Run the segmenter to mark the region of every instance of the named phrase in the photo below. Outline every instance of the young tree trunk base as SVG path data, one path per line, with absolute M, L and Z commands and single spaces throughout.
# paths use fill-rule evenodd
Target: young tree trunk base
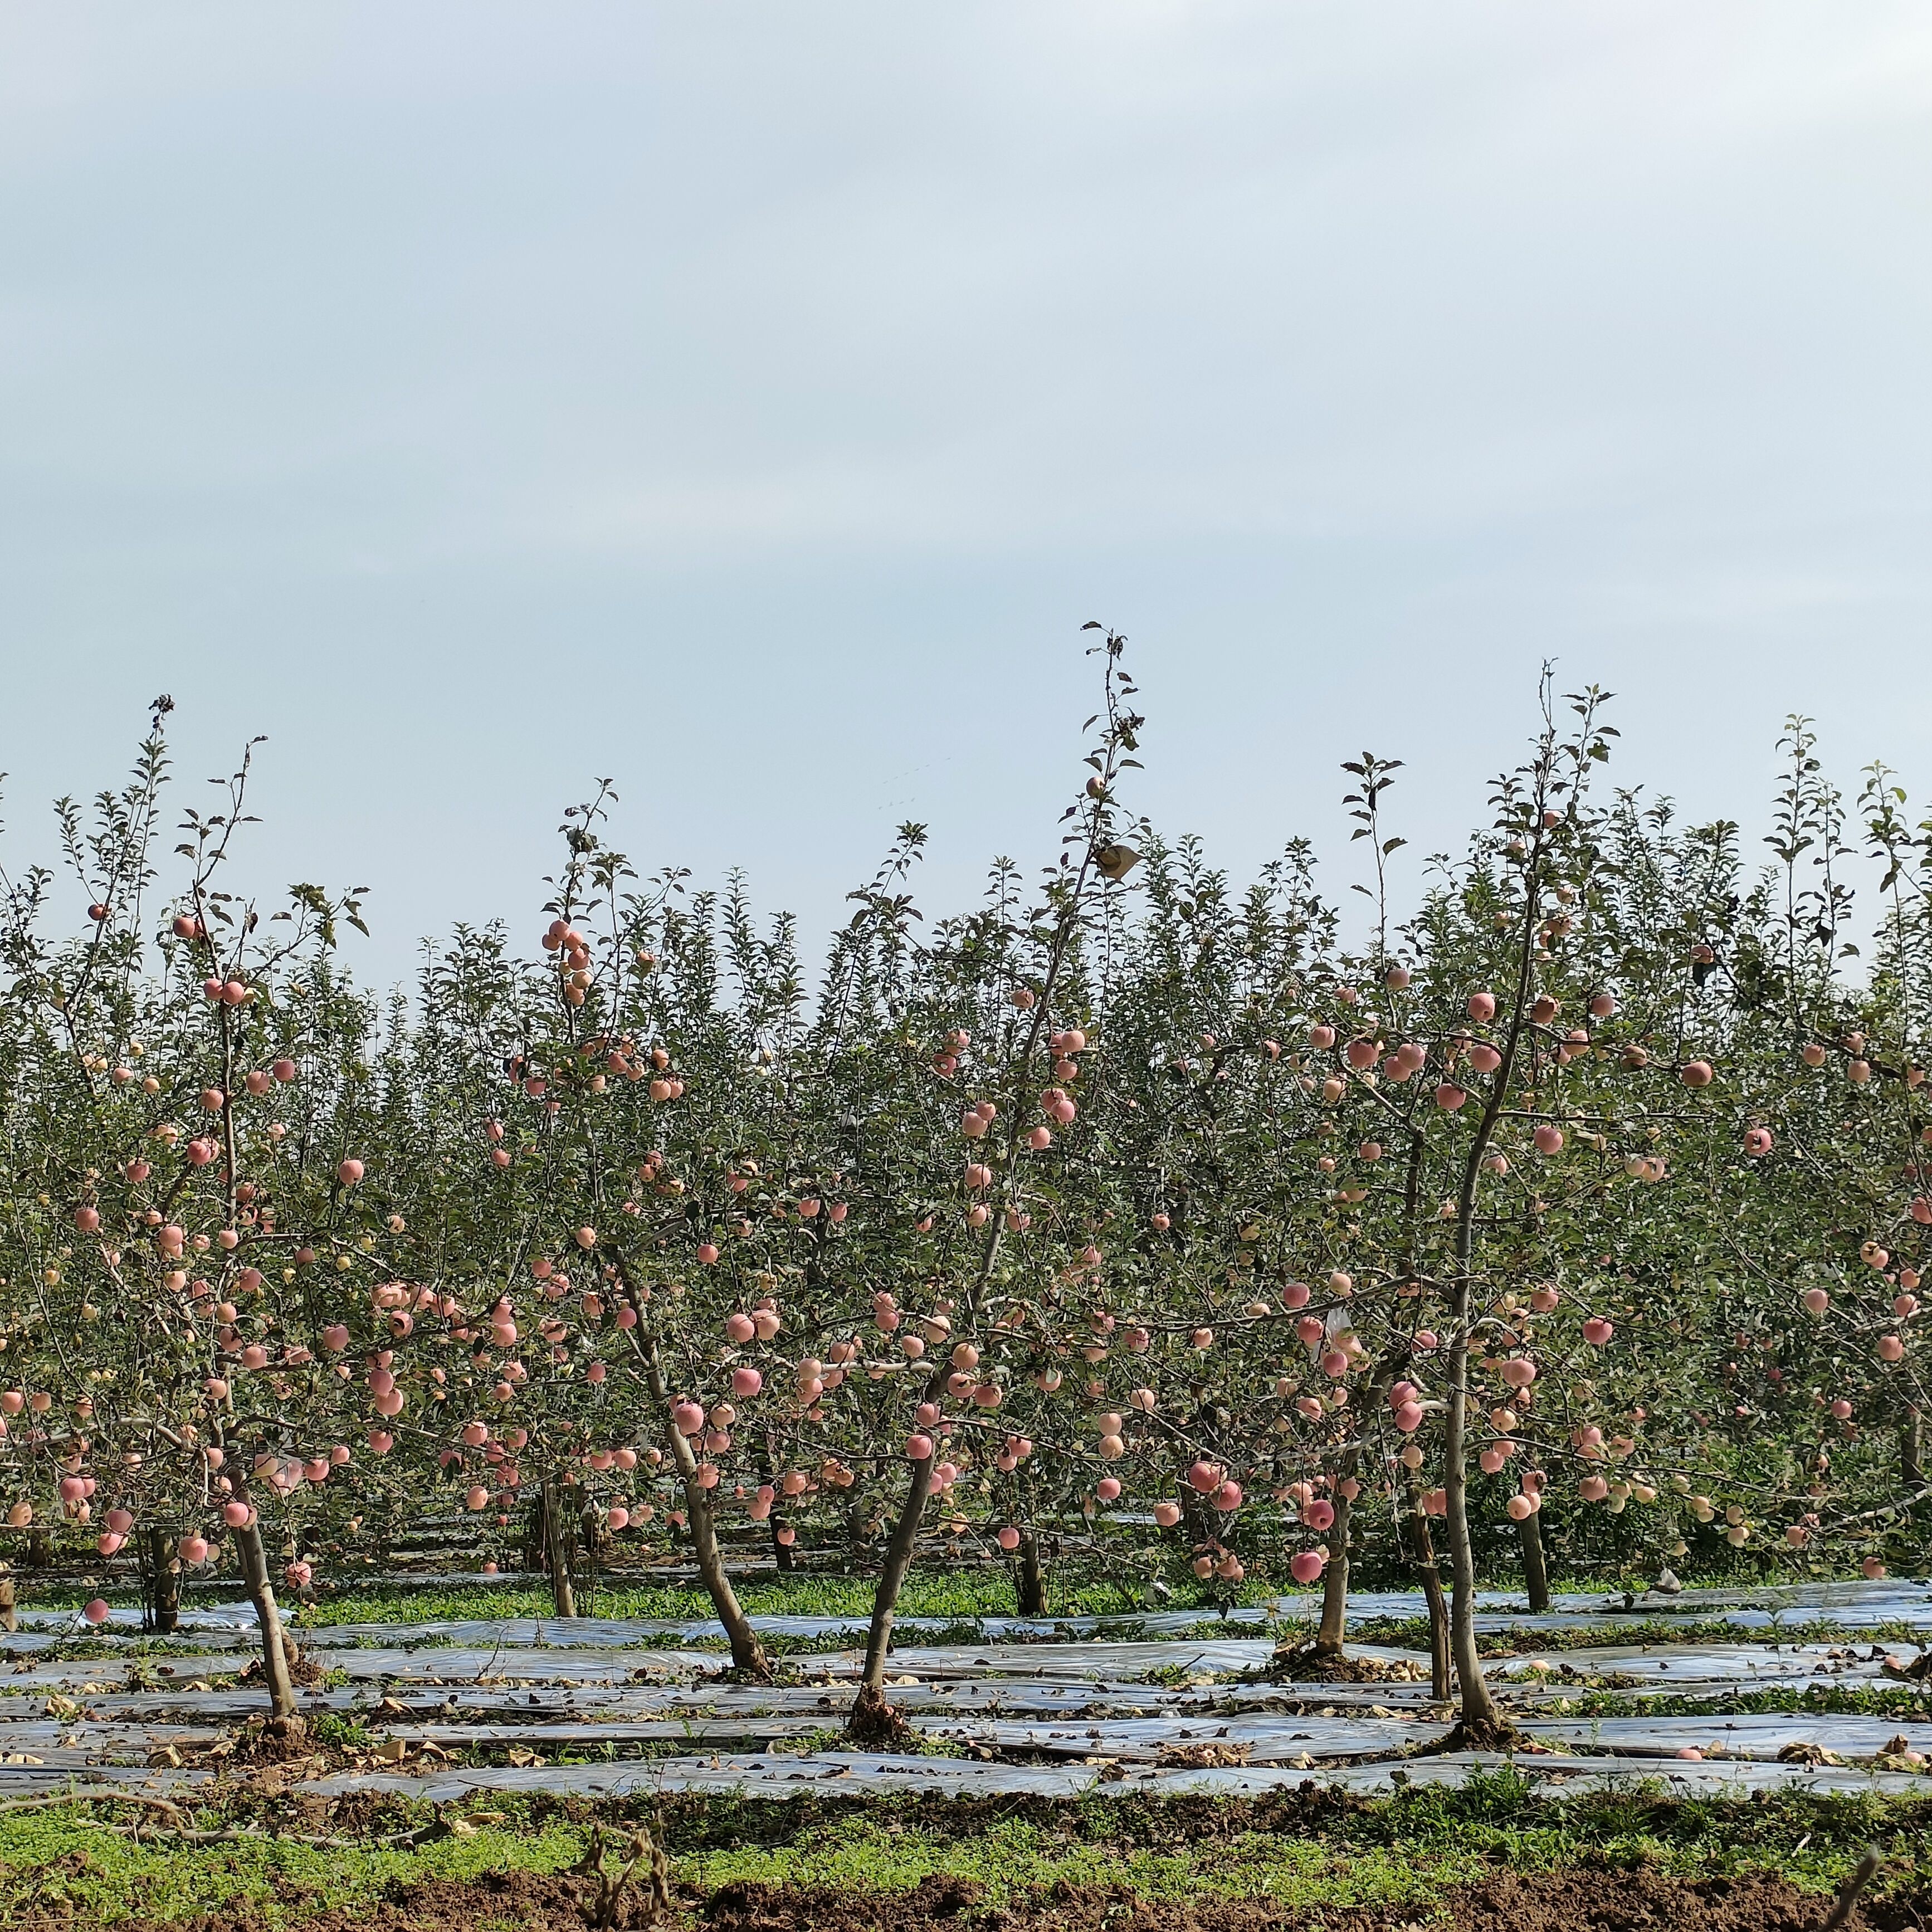
M 1028 1534 L 1022 1538 L 1016 1570 L 1016 1590 L 1017 1613 L 1022 1616 L 1043 1617 L 1048 1614 L 1046 1576 L 1036 1538 Z
M 902 1748 L 914 1741 L 916 1734 L 901 1714 L 888 1702 L 882 1690 L 874 1684 L 862 1684 L 847 1720 L 846 1736 L 852 1744 L 873 1749 Z
M 245 1586 L 257 1616 L 260 1630 L 263 1671 L 269 1693 L 271 1729 L 281 1735 L 301 1729 L 303 1722 L 298 1713 L 291 1654 L 293 1646 L 286 1642 L 258 1522 L 252 1522 L 236 1532 L 237 1552 Z
M 1550 1610 L 1550 1597 L 1544 1548 L 1540 1532 L 1539 1515 L 1534 1512 L 1523 1520 L 1519 1526 L 1528 1604 L 1532 1613 L 1540 1614 Z
M 932 1459 L 930 1456 L 914 1462 L 908 1495 L 889 1542 L 875 1587 L 860 1688 L 848 1722 L 848 1730 L 856 1740 L 880 1721 L 878 1712 L 888 1708 L 882 1689 L 897 1604 L 911 1559 L 930 1486 Z
M 1406 1485 L 1405 1516 L 1429 1615 L 1432 1670 L 1432 1697 L 1437 1702 L 1447 1702 L 1452 1694 L 1452 1666 L 1448 1605 L 1441 1583 L 1438 1558 L 1426 1519 L 1419 1508 L 1417 1488 L 1412 1478 Z
M 1347 1600 L 1350 1576 L 1348 1544 L 1352 1504 L 1348 1497 L 1338 1492 L 1334 1498 L 1334 1517 L 1324 1542 L 1329 1559 L 1324 1571 L 1322 1609 L 1319 1624 L 1312 1647 L 1316 1658 L 1340 1660 L 1345 1654 Z
M 572 1571 L 571 1549 L 566 1526 L 566 1515 L 555 1480 L 547 1479 L 542 1487 L 542 1504 L 544 1555 L 552 1588 L 555 1616 L 560 1619 L 574 1619 L 578 1615 Z
M 734 1670 L 743 1679 L 770 1683 L 772 1675 L 769 1658 L 736 1597 L 725 1570 L 708 1492 L 697 1482 L 698 1462 L 689 1439 L 673 1426 L 669 1437 L 672 1462 L 680 1478 L 698 1574 L 730 1642 Z M 656 1343 L 642 1324 L 642 1304 L 632 1294 L 631 1304 L 640 1318 L 632 1335 L 659 1418 L 672 1423 L 672 1404 Z
M 768 1656 L 736 1595 L 725 1570 L 707 1493 L 692 1479 L 685 1484 L 684 1492 L 696 1565 L 700 1579 L 730 1642 L 734 1670 L 741 1678 L 766 1684 L 772 1680 L 772 1672 Z
M 170 1539 L 164 1528 L 151 1527 L 142 1531 L 140 1546 L 147 1625 L 155 1634 L 171 1634 L 178 1629 L 179 1605 L 179 1575 Z

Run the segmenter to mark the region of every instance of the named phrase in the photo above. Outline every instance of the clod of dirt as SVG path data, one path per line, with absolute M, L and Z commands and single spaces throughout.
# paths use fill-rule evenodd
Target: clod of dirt
M 1446 1753 L 1467 1751 L 1494 1753 L 1525 1749 L 1522 1737 L 1506 1719 L 1492 1722 L 1465 1719 L 1458 1722 L 1436 1749 Z
M 1297 1646 L 1284 1646 L 1276 1651 L 1267 1674 L 1274 1681 L 1320 1682 L 1349 1683 L 1426 1682 L 1429 1668 L 1412 1660 L 1378 1658 L 1321 1652 L 1311 1643 Z
M 218 1748 L 207 1754 L 212 1761 L 218 1755 L 230 1756 L 236 1762 L 256 1765 L 286 1765 L 316 1755 L 304 1719 L 296 1716 L 282 1719 L 255 1716 L 246 1720 L 226 1743 L 228 1748 L 224 1753 Z
M 1249 1762 L 1253 1746 L 1246 1741 L 1166 1744 L 1158 1751 L 1156 1761 L 1157 1768 L 1202 1768 L 1240 1766 Z
M 890 1925 L 911 1930 L 938 1924 L 958 1932 L 966 1924 L 997 1923 L 1016 1926 L 1030 1923 L 1002 1913 L 992 1920 L 976 1912 L 965 1918 L 983 1894 L 980 1884 L 952 1875 L 936 1874 L 922 1880 L 908 1892 L 860 1898 L 820 1888 L 799 1892 L 740 1880 L 713 1893 L 703 1907 L 705 1919 L 722 1932 L 806 1932 L 806 1928 L 824 1928 L 824 1932 L 857 1932 L 857 1928 Z

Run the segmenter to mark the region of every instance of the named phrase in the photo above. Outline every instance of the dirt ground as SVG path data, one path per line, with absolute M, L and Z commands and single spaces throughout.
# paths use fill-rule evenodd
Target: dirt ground
M 1455 1892 L 1435 1906 L 1288 1910 L 1265 1902 L 1223 1900 L 1150 1903 L 1111 1888 L 1055 1888 L 1022 1903 L 990 1907 L 970 1881 L 932 1878 L 908 1893 L 854 1899 L 838 1892 L 740 1883 L 680 1899 L 680 1923 L 706 1932 L 1819 1932 L 1831 1903 L 1768 1874 L 1686 1882 L 1645 1874 L 1577 1870 L 1532 1876 L 1506 1873 Z M 302 1920 L 303 1932 L 483 1932 L 500 1925 L 542 1932 L 586 1932 L 590 1889 L 584 1879 L 512 1873 L 467 1883 L 440 1882 L 404 1886 L 376 1906 Z M 1932 1924 L 1932 1894 L 1870 1901 L 1846 1922 L 1850 1932 L 1919 1932 Z M 266 1922 L 252 1913 L 214 1915 L 169 1927 L 166 1932 L 266 1932 Z M 21 1917 L 14 1927 L 75 1932 L 73 1919 Z M 620 1929 L 648 1924 L 628 1897 L 614 1922 Z M 125 1932 L 160 1932 L 160 1928 L 129 1924 Z

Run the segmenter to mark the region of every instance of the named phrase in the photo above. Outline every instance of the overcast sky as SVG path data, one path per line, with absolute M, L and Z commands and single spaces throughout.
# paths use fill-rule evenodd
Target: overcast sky
M 934 829 L 920 902 L 931 914 L 970 898 L 989 857 L 1050 858 L 1090 702 L 1080 623 L 1098 616 L 1128 632 L 1151 721 L 1135 803 L 1246 872 L 1292 834 L 1318 841 L 1338 894 L 1352 878 L 1337 763 L 1365 747 L 1409 762 L 1389 806 L 1414 856 L 1460 839 L 1532 722 L 1538 663 L 1618 693 L 1619 776 L 1762 829 L 1782 718 L 1811 712 L 1846 782 L 1877 756 L 1931 789 L 1932 16 L 1922 4 L 1418 0 L 623 4 L 0 4 L 0 745 L 8 865 L 52 849 L 47 800 L 113 780 L 158 691 L 175 696 L 182 802 L 266 732 L 254 879 L 370 884 L 376 938 L 352 956 L 376 979 L 406 973 L 419 935 L 500 914 L 532 939 L 561 806 L 602 775 L 620 788 L 620 841 L 646 867 L 746 868 L 758 898 L 824 931 L 904 818 Z

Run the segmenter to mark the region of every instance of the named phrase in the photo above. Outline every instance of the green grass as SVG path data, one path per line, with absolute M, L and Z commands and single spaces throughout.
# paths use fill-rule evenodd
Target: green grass
M 977 1880 L 994 1903 L 1054 1885 L 1126 1886 L 1142 1898 L 1182 1899 L 1209 1894 L 1270 1899 L 1294 1908 L 1427 1902 L 1500 1864 L 1526 1871 L 1558 1871 L 1587 1861 L 1695 1876 L 1762 1866 L 1823 1890 L 1840 1883 L 1875 1834 L 1912 1846 L 1928 1808 L 1895 1807 L 1814 1800 L 1775 1807 L 1659 1804 L 1647 1796 L 1564 1805 L 1531 1797 L 1526 1781 L 1504 1772 L 1456 1791 L 1426 1787 L 1389 1801 L 1335 1806 L 1326 1819 L 1298 1815 L 1298 1807 L 1094 1798 L 1004 1816 L 989 1808 L 974 1829 L 922 1828 L 918 1812 L 861 1811 L 832 1816 L 778 1846 L 741 1845 L 686 1852 L 679 1870 L 706 1888 L 734 1880 L 890 1892 L 939 1873 Z
M 1718 1643 L 1780 1643 L 1800 1640 L 1808 1644 L 1916 1646 L 1929 1634 L 1908 1624 L 1888 1623 L 1856 1628 L 1823 1619 L 1814 1622 L 1786 1622 L 1775 1628 L 1739 1626 L 1715 1616 L 1690 1621 L 1604 1622 L 1553 1628 L 1528 1628 L 1478 1633 L 1478 1652 L 1485 1658 L 1514 1658 L 1600 1647 L 1630 1648 Z M 1427 1652 L 1431 1634 L 1426 1618 L 1373 1618 L 1352 1622 L 1348 1633 L 1351 1641 Z
M 403 1577 L 332 1593 L 301 1612 L 302 1621 L 318 1623 L 548 1618 L 554 1613 L 550 1593 L 543 1586 L 478 1584 L 472 1588 L 418 1589 Z M 1284 1591 L 1306 1594 L 1284 1577 L 1272 1576 L 1258 1564 L 1234 1592 L 1210 1589 L 1183 1564 L 1162 1576 L 1170 1594 L 1158 1600 L 1098 1570 L 1067 1564 L 1049 1579 L 1048 1615 L 1131 1618 L 1154 1610 L 1206 1610 L 1261 1606 Z M 898 1610 L 899 1616 L 961 1619 L 1018 1614 L 1013 1582 L 1005 1569 L 990 1565 L 980 1568 L 916 1567 L 909 1574 Z M 872 1609 L 872 1577 L 814 1570 L 783 1576 L 769 1572 L 736 1582 L 739 1600 L 748 1614 L 867 1617 Z M 579 1596 L 579 1609 L 595 1616 L 680 1620 L 709 1619 L 710 1600 L 696 1585 L 658 1585 L 609 1575 Z M 1603 1592 L 1607 1586 L 1600 1580 L 1561 1584 L 1558 1592 Z M 1510 1588 L 1516 1580 L 1505 1577 L 1484 1588 Z
M 680 1866 L 706 1889 L 736 1880 L 868 1892 L 905 1890 L 935 1873 L 966 1878 L 985 1886 L 991 1904 L 1059 1884 L 1084 1887 L 1125 1886 L 1144 1899 L 1184 1900 L 1207 1893 L 1270 1898 L 1297 1904 L 1420 1901 L 1436 1895 L 1444 1886 L 1479 1874 L 1481 1854 L 1447 1844 L 1426 1868 L 1403 1846 L 1341 1847 L 1319 1838 L 1241 1831 L 1224 1840 L 1159 1848 L 1119 1842 L 1104 1817 L 1084 1817 L 1075 1832 L 1034 1819 L 1006 1819 L 948 1843 L 894 1819 L 860 1814 L 832 1820 L 782 1848 L 752 1846 L 696 1854 Z
M 1598 1718 L 1787 1714 L 1868 1716 L 1896 1721 L 1924 1722 L 1932 1718 L 1932 1690 L 1903 1684 L 1872 1684 L 1860 1686 L 1812 1685 L 1801 1690 L 1788 1688 L 1744 1690 L 1706 1697 L 1672 1694 L 1642 1695 L 1606 1690 L 1586 1690 L 1536 1707 L 1536 1714 Z
M 844 1801 L 821 1788 L 788 1802 L 673 1798 L 665 1810 L 678 1881 L 707 1891 L 735 1881 L 892 1893 L 938 1875 L 976 1881 L 994 1904 L 1056 1886 L 1125 1887 L 1150 1900 L 1230 1895 L 1270 1899 L 1290 1910 L 1427 1904 L 1498 1865 L 1538 1874 L 1588 1864 L 1692 1877 L 1766 1868 L 1822 1892 L 1837 1885 L 1872 1841 L 1887 1852 L 1886 1886 L 1916 1887 L 1932 1802 L 1776 1793 L 1746 1804 L 1672 1799 L 1655 1787 L 1557 1802 L 1504 1772 L 1454 1792 L 1424 1786 L 1371 1802 L 1318 1792 L 1248 1802 L 1096 1796 L 1074 1803 Z M 107 1807 L 0 1813 L 0 1922 L 27 1906 L 86 1920 L 172 1919 L 245 1905 L 276 1924 L 374 1901 L 409 1883 L 512 1870 L 554 1874 L 580 1857 L 591 1816 L 642 1816 L 646 1805 L 479 1798 L 473 1804 L 504 1821 L 413 1844 L 314 1846 L 273 1833 L 350 1828 L 292 1824 L 286 1808 L 236 1795 L 198 1822 L 263 1833 L 197 1846 L 114 1832 L 130 1815 Z M 1706 1698 L 1582 1688 L 1544 1710 L 1583 1717 L 1786 1713 L 1922 1719 L 1932 1714 L 1932 1693 L 1889 1685 L 1736 1691 Z M 315 1625 L 550 1616 L 547 1592 L 503 1585 L 424 1590 L 392 1580 L 328 1597 L 298 1619 Z M 1634 1620 L 1485 1639 L 1489 1652 L 1718 1641 L 1896 1642 L 1913 1633 L 1820 1623 L 1747 1631 L 1706 1617 L 1686 1624 Z M 912 1573 L 899 1611 L 945 1627 L 903 1641 L 974 1642 L 977 1618 L 1015 1613 L 1012 1582 L 1004 1570 L 934 1568 Z M 753 1614 L 866 1616 L 872 1587 L 865 1576 L 768 1574 L 744 1582 L 740 1598 Z M 700 1590 L 629 1578 L 609 1580 L 583 1606 L 597 1616 L 708 1621 L 710 1605 Z M 1134 1635 L 1144 1599 L 1069 1564 L 1057 1576 L 1052 1612 L 1120 1618 L 1111 1634 Z M 153 1670 L 148 1659 L 194 1656 L 205 1678 L 217 1660 L 164 1639 L 130 1643 L 78 1635 L 62 1642 L 60 1656 Z M 1354 1640 L 1426 1648 L 1426 1624 L 1388 1619 L 1355 1625 Z M 842 1635 L 772 1639 L 775 1654 L 800 1658 L 850 1643 Z M 319 1719 L 325 1742 L 363 1750 L 371 1736 L 352 1718 Z M 1214 1607 L 1190 1573 L 1177 1573 L 1167 1607 Z M 376 1832 L 436 1824 L 426 1808 L 397 1805 Z M 1241 1600 L 1257 1602 L 1279 1586 L 1251 1574 Z M 797 1750 L 838 1742 L 830 1733 L 777 1747 Z M 233 1584 L 215 1582 L 196 1596 L 232 1596 Z
M 1298 1910 L 1380 1903 L 1421 1905 L 1498 1867 L 1552 1874 L 1583 1865 L 1702 1878 L 1769 1869 L 1822 1893 L 1836 1886 L 1872 1844 L 1886 1856 L 1886 1888 L 1918 1892 L 1932 1802 L 1780 1793 L 1747 1802 L 1675 1801 L 1642 1789 L 1562 1802 L 1535 1797 L 1526 1780 L 1504 1771 L 1456 1790 L 1422 1787 L 1372 1802 L 1318 1790 L 1250 1802 L 1095 1796 L 1071 1804 L 1034 1800 L 862 1803 L 813 1792 L 788 1802 L 672 1798 L 664 1806 L 664 1828 L 678 1882 L 707 1892 L 734 1881 L 892 1894 L 938 1874 L 976 1880 L 994 1905 L 1060 1884 L 1128 1888 L 1146 1898 L 1254 1897 Z M 296 1924 L 308 1912 L 364 1904 L 415 1880 L 466 1879 L 509 1870 L 554 1874 L 575 1864 L 584 1846 L 592 1808 L 547 1800 L 477 1800 L 502 1821 L 414 1845 L 360 1843 L 338 1850 L 257 1836 L 204 1846 L 133 1842 L 79 1808 L 0 1814 L 0 1914 L 28 1906 L 107 1923 L 136 1916 L 165 1920 L 248 1904 L 274 1923 Z M 430 1821 L 427 1809 L 396 1806 L 382 1828 Z M 640 1800 L 596 1808 L 605 1820 L 648 1815 Z
M 405 1575 L 392 1575 L 331 1591 L 311 1606 L 282 1606 L 297 1620 L 328 1623 L 550 1617 L 555 1611 L 550 1592 L 541 1584 L 492 1584 L 479 1578 L 475 1586 L 418 1588 Z M 1006 1570 L 990 1565 L 983 1568 L 916 1567 L 908 1577 L 898 1609 L 901 1614 L 957 1618 L 1017 1614 L 1013 1582 Z M 740 1601 L 753 1614 L 869 1616 L 872 1586 L 870 1575 L 808 1572 L 784 1575 L 770 1571 L 736 1582 Z M 710 1618 L 710 1600 L 697 1585 L 666 1585 L 608 1573 L 596 1579 L 594 1589 L 580 1580 L 578 1606 L 586 1615 L 688 1620 Z M 1102 1574 L 1077 1576 L 1070 1569 L 1053 1581 L 1049 1610 L 1054 1616 L 1135 1614 L 1149 1606 L 1142 1596 Z M 40 1611 L 75 1610 L 97 1593 L 112 1604 L 135 1604 L 139 1595 L 129 1588 L 20 1577 L 20 1607 Z M 1168 1580 L 1174 1607 L 1214 1606 L 1221 1602 L 1187 1570 Z M 238 1580 L 220 1577 L 198 1580 L 183 1602 L 233 1601 L 242 1594 Z M 1239 1600 L 1259 1603 L 1271 1592 L 1266 1582 L 1251 1579 Z
M 134 1659 L 218 1658 L 227 1654 L 206 1646 L 158 1637 L 107 1637 L 84 1636 L 62 1640 L 32 1651 L 17 1653 L 19 1660 L 40 1663 L 101 1661 L 119 1665 Z
M 1172 1551 L 1160 1553 L 1172 1559 L 1160 1574 L 1170 1594 L 1155 1604 L 1140 1567 L 1094 1559 L 1064 1562 L 1049 1576 L 1049 1614 L 1127 1616 L 1151 1610 L 1254 1606 L 1283 1592 L 1305 1594 L 1260 1555 L 1237 1590 L 1206 1587 Z M 554 1609 L 548 1589 L 535 1582 L 423 1588 L 394 1574 L 362 1583 L 345 1578 L 316 1604 L 294 1611 L 297 1620 L 318 1623 L 550 1617 Z M 908 1578 L 900 1614 L 955 1618 L 1017 1614 L 1012 1578 L 1002 1566 L 916 1567 Z M 866 1616 L 872 1609 L 870 1576 L 814 1570 L 782 1575 L 770 1570 L 738 1582 L 740 1598 L 750 1613 Z M 592 1616 L 690 1620 L 710 1618 L 710 1600 L 696 1585 L 653 1584 L 635 1572 L 614 1572 L 588 1580 L 580 1590 L 580 1609 Z M 16 1576 L 22 1608 L 75 1610 L 92 1594 L 122 1605 L 139 1601 L 128 1586 L 59 1578 L 40 1581 L 28 1572 Z M 1642 1578 L 1600 1576 L 1557 1580 L 1554 1593 L 1604 1594 L 1625 1585 L 1642 1588 Z M 199 1577 L 184 1592 L 184 1603 L 234 1600 L 242 1593 L 237 1578 Z M 1358 1588 L 1414 1587 L 1408 1574 L 1382 1575 L 1365 1563 L 1357 1567 Z M 1715 1576 L 1689 1579 L 1689 1587 L 1742 1590 L 1758 1586 L 1754 1580 Z M 1509 1574 L 1482 1582 L 1484 1589 L 1519 1590 L 1520 1578 Z
M 547 1872 L 565 1868 L 581 1855 L 582 1834 L 558 1821 L 537 1830 L 484 1828 L 473 1836 L 442 1838 L 419 1846 L 334 1849 L 274 1838 L 242 1839 L 212 1846 L 139 1844 L 59 1810 L 0 1817 L 0 1903 L 106 1920 L 140 1916 L 166 1920 L 212 1912 L 226 1906 L 254 1905 L 277 1920 L 296 1921 L 306 1912 L 374 1900 L 394 1883 L 432 1879 L 469 1879 L 510 1867 Z
M 302 1612 L 300 1621 L 315 1624 L 551 1617 L 554 1607 L 546 1588 L 482 1586 L 470 1589 L 416 1590 L 390 1580 L 381 1587 L 333 1593 Z M 908 1577 L 898 1607 L 898 1615 L 956 1621 L 1017 1614 L 1013 1585 L 1003 1570 L 914 1570 Z M 835 1616 L 864 1619 L 872 1611 L 872 1580 L 867 1576 L 809 1574 L 752 1578 L 736 1585 L 740 1601 L 748 1615 Z M 596 1616 L 707 1621 L 712 1613 L 709 1598 L 699 1587 L 611 1582 L 603 1582 L 588 1599 L 580 1594 L 579 1610 Z M 1052 1615 L 1131 1616 L 1144 1613 L 1147 1606 L 1108 1582 L 1068 1580 L 1051 1596 Z M 1215 1602 L 1197 1588 L 1184 1591 L 1177 1582 L 1170 1606 L 1188 1609 Z M 1255 1585 L 1244 1592 L 1245 1600 L 1259 1602 L 1270 1592 Z

